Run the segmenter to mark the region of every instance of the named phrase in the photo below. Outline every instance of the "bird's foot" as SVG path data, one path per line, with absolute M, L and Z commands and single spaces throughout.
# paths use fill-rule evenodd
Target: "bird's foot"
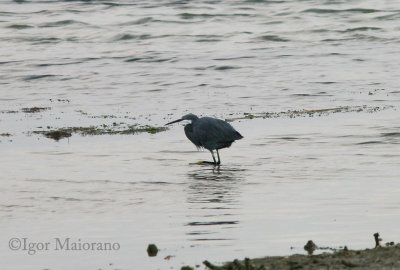
M 202 164 L 208 164 L 216 166 L 220 165 L 220 162 L 216 162 L 206 161 L 202 161 Z
M 209 161 L 197 161 L 199 162 L 191 163 L 189 164 L 198 165 L 205 165 L 203 164 L 218 166 L 221 164 Z
M 205 161 L 201 161 L 201 160 L 193 163 L 189 163 L 189 165 L 212 165 L 216 167 L 220 167 L 220 162 Z

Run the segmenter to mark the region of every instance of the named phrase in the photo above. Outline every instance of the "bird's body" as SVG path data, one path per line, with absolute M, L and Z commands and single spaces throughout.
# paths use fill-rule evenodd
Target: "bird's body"
M 230 124 L 225 121 L 218 119 L 209 117 L 205 117 L 199 118 L 193 114 L 188 114 L 179 119 L 169 123 L 167 125 L 184 120 L 188 120 L 192 122 L 186 125 L 184 129 L 187 137 L 198 148 L 204 148 L 210 151 L 213 157 L 214 164 L 220 164 L 220 159 L 218 151 L 220 149 L 230 147 L 232 143 L 236 140 L 242 139 L 243 137 L 240 133 L 235 130 Z M 218 158 L 218 162 L 216 161 L 213 150 L 217 151 Z
M 230 147 L 232 143 L 236 140 L 243 138 L 241 134 L 234 129 L 230 124 L 222 120 L 208 117 L 202 117 L 185 126 L 184 130 L 186 135 L 188 139 L 198 147 L 202 147 L 211 151 L 212 150 L 220 149 Z

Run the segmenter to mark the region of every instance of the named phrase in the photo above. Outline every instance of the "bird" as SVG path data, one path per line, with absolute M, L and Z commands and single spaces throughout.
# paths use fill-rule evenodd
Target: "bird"
M 191 121 L 189 124 L 185 125 L 184 130 L 187 138 L 199 149 L 204 148 L 210 151 L 214 162 L 204 161 L 206 163 L 210 163 L 216 165 L 220 165 L 221 161 L 218 150 L 224 148 L 230 147 L 235 140 L 239 140 L 244 137 L 237 131 L 228 123 L 226 121 L 215 118 L 209 117 L 199 117 L 191 113 L 185 115 L 181 118 L 164 125 L 169 125 L 175 123 L 185 120 Z M 214 150 L 216 150 L 218 158 L 217 162 L 214 154 Z

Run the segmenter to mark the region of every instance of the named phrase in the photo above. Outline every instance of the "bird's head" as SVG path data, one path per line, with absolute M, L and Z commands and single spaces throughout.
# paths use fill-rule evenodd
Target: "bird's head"
M 174 121 L 170 122 L 164 125 L 169 125 L 175 123 L 185 120 L 191 121 L 192 122 L 198 119 L 199 118 L 195 115 L 191 113 L 184 115 L 183 117 Z

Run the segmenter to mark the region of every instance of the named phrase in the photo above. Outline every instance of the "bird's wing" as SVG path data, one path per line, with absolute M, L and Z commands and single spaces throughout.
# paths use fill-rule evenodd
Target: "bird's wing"
M 207 142 L 221 143 L 226 142 L 231 142 L 235 140 L 241 139 L 242 137 L 230 124 L 222 120 L 211 118 L 205 117 L 198 120 L 196 124 L 193 128 L 193 132 L 195 135 L 198 141 L 202 142 L 203 146 Z
M 203 147 L 203 146 L 199 140 L 198 136 L 194 133 L 192 124 L 189 124 L 185 126 L 184 130 L 187 137 L 192 143 L 196 145 L 197 148 Z

